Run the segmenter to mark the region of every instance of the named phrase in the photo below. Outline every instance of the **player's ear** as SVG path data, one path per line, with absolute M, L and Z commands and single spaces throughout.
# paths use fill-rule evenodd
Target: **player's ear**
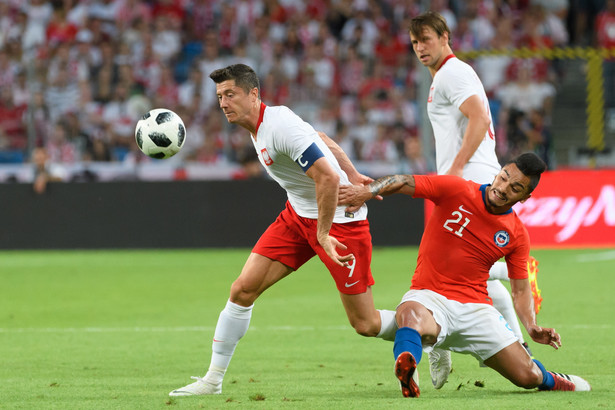
M 259 89 L 257 87 L 253 87 L 255 88 L 252 88 L 249 94 L 250 96 L 254 98 L 255 101 L 259 99 Z
M 529 194 L 526 195 L 528 196 L 526 196 L 521 200 L 518 202 L 523 203 L 526 201 L 532 196 L 530 192 Z

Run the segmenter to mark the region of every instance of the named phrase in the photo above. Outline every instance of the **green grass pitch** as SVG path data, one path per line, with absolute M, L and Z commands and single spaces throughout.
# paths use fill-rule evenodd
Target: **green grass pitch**
M 255 304 L 250 331 L 239 344 L 224 381 L 222 396 L 169 398 L 167 392 L 191 382 L 190 376 L 203 376 L 208 365 L 215 322 L 228 297 L 229 286 L 242 267 L 249 249 L 223 250 L 141 251 L 0 251 L 0 408 L 88 409 L 245 408 L 270 409 L 379 409 L 412 408 L 568 409 L 613 407 L 615 402 L 614 318 L 615 314 L 615 250 L 538 250 L 533 252 L 540 262 L 539 284 L 544 297 L 543 308 L 538 317 L 538 323 L 555 328 L 562 335 L 563 347 L 559 350 L 530 343 L 535 355 L 551 370 L 581 375 L 592 384 L 593 392 L 583 393 L 525 391 L 516 387 L 490 369 L 480 368 L 471 356 L 453 354 L 453 373 L 441 391 L 431 388 L 426 354 L 419 366 L 422 391 L 420 399 L 403 399 L 393 372 L 392 343 L 356 335 L 348 323 L 332 279 L 316 258 L 266 292 Z M 416 248 L 376 248 L 373 255 L 375 306 L 393 310 L 409 285 L 416 258 Z

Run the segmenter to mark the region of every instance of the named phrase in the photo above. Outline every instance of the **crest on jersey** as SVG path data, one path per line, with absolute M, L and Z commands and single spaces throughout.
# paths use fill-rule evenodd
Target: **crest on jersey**
M 266 148 L 262 148 L 264 149 L 261 149 L 261 154 L 263 161 L 265 164 L 265 165 L 269 166 L 273 164 L 273 161 L 270 156 Z
M 507 245 L 510 241 L 510 238 L 509 233 L 503 230 L 499 230 L 501 231 L 496 232 L 494 236 L 494 243 L 499 247 L 503 247 Z

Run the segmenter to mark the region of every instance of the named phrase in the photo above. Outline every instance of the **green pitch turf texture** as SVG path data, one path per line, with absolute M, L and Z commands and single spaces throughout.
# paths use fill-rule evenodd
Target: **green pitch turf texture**
M 593 385 L 593 392 L 583 393 L 527 391 L 516 387 L 488 368 L 480 368 L 471 356 L 453 354 L 453 373 L 441 391 L 431 388 L 426 354 L 419 366 L 422 391 L 419 399 L 403 399 L 393 372 L 392 343 L 359 336 L 350 328 L 331 278 L 316 258 L 269 290 L 256 303 L 249 332 L 239 344 L 219 396 L 170 398 L 168 392 L 191 382 L 190 376 L 203 376 L 208 365 L 215 322 L 228 297 L 229 286 L 241 268 L 250 250 L 233 250 L 139 251 L 0 251 L 0 408 L 49 409 L 164 409 L 168 408 L 347 409 L 441 408 L 546 409 L 612 408 L 615 404 L 614 315 L 615 250 L 538 250 L 532 253 L 540 260 L 539 284 L 544 295 L 543 309 L 538 316 L 539 323 L 554 328 L 562 334 L 563 347 L 557 352 L 550 347 L 530 343 L 536 357 L 550 370 L 581 375 Z M 408 286 L 417 248 L 386 248 L 373 251 L 373 269 L 377 284 L 373 287 L 376 306 L 393 310 Z

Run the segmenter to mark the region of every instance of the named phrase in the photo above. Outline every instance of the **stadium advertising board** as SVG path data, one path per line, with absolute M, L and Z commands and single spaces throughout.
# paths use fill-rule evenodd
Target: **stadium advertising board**
M 600 247 L 615 246 L 615 170 L 563 170 L 544 173 L 536 192 L 524 203 L 517 204 L 514 209 L 527 227 L 533 246 L 591 246 Z

